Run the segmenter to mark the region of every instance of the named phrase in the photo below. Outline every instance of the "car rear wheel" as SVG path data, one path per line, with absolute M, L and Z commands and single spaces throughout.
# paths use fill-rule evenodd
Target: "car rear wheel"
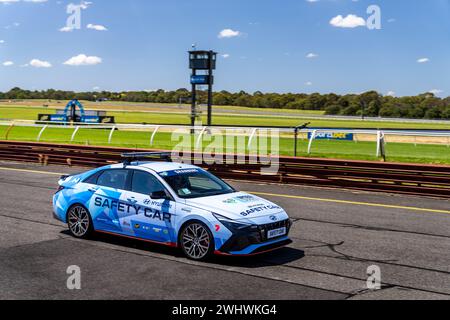
M 189 259 L 198 261 L 207 259 L 213 253 L 214 249 L 214 242 L 213 237 L 208 227 L 204 224 L 200 222 L 195 221 L 189 223 L 184 226 L 180 235 L 180 245 L 184 253 Z
M 87 209 L 80 205 L 75 205 L 71 207 L 68 213 L 68 218 L 67 218 L 69 230 L 72 236 L 79 238 L 86 238 L 91 235 L 93 230 L 91 218 L 89 213 Z

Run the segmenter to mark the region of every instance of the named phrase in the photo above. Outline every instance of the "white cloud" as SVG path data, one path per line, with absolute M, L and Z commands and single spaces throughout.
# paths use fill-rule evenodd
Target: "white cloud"
M 366 22 L 364 19 L 353 14 L 348 14 L 345 18 L 341 15 L 339 15 L 335 17 L 330 20 L 330 24 L 335 27 L 344 28 L 353 28 L 366 26 Z
M 87 27 L 89 29 L 95 30 L 98 31 L 108 31 L 108 30 L 105 26 L 101 25 L 88 24 Z
M 52 67 L 51 63 L 37 59 L 34 59 L 30 61 L 29 65 L 33 66 L 31 67 L 42 68 L 48 68 Z
M 64 62 L 65 65 L 74 66 L 81 66 L 96 65 L 102 63 L 102 58 L 95 56 L 88 56 L 84 54 L 80 54 L 76 56 L 75 56 Z
M 5 61 L 3 64 L 3 66 L 10 66 L 14 65 L 14 62 L 10 61 Z
M 94 3 L 92 2 L 86 1 L 82 1 L 80 5 L 81 9 L 86 9 L 92 4 Z
M 66 26 L 61 28 L 58 30 L 61 32 L 71 32 L 75 29 L 74 28 Z
M 396 93 L 393 91 L 388 91 L 386 95 L 387 96 L 395 97 Z
M 18 2 L 21 0 L 0 0 L 0 3 L 8 4 Z
M 230 54 L 222 54 L 221 56 L 226 59 L 230 57 Z
M 421 58 L 417 60 L 417 63 L 426 63 L 430 61 L 430 59 L 428 58 Z
M 318 54 L 314 53 L 310 53 L 306 55 L 306 58 L 312 59 L 313 58 L 317 58 L 318 56 Z
M 0 44 L 4 44 L 6 42 L 4 40 L 0 40 Z
M 241 35 L 241 32 L 239 31 L 234 30 L 230 29 L 224 29 L 219 33 L 218 38 L 229 38 L 236 37 Z
M 443 93 L 443 90 L 437 89 L 431 89 L 433 90 L 429 90 L 429 92 L 435 95 L 439 95 L 439 94 Z
M 307 86 L 311 86 L 314 84 L 310 81 L 309 81 L 304 84 Z

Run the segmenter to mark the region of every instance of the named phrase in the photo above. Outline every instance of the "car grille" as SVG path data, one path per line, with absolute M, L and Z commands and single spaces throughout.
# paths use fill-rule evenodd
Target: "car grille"
M 290 228 L 292 224 L 290 219 L 286 220 L 280 221 L 268 224 L 263 225 L 259 225 L 258 228 L 260 232 L 261 238 L 261 242 L 263 242 L 267 241 L 267 237 L 268 231 L 269 231 L 286 227 L 288 235 Z
M 290 228 L 292 224 L 290 219 L 285 220 L 263 225 L 259 225 L 258 228 L 252 229 L 246 229 L 242 230 L 238 233 L 236 233 L 224 244 L 220 250 L 223 252 L 240 251 L 246 248 L 250 245 L 255 244 L 259 244 L 263 243 L 268 242 L 268 231 L 281 228 L 286 227 L 287 231 L 286 235 L 275 238 L 269 239 L 272 241 L 286 236 L 289 232 Z
M 289 228 L 291 223 L 289 219 L 281 221 L 280 221 L 269 224 L 261 225 L 259 226 L 260 230 L 263 229 L 268 230 L 266 231 L 273 230 L 285 227 Z

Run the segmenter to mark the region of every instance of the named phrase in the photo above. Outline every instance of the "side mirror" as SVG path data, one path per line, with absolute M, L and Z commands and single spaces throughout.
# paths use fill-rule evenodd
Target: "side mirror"
M 164 191 L 155 191 L 157 192 L 153 192 L 150 194 L 150 198 L 154 200 L 169 200 L 170 198 L 166 192 Z

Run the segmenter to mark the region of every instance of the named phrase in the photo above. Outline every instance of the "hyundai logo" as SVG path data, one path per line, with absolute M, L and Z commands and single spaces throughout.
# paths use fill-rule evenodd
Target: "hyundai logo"
M 270 220 L 275 221 L 277 221 L 277 217 L 275 216 L 270 216 Z

